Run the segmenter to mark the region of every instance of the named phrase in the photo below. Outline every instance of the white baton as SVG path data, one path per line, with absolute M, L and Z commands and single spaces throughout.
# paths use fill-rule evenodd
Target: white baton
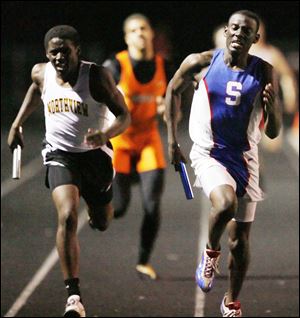
M 20 179 L 21 173 L 21 152 L 22 150 L 20 145 L 16 145 L 18 146 L 13 150 L 13 165 L 12 178 L 15 179 Z
M 21 175 L 21 155 L 22 149 L 20 145 L 17 145 L 15 149 L 14 147 L 13 154 L 13 161 L 12 178 L 15 179 L 20 179 Z M 20 127 L 19 130 L 22 134 L 22 127 Z

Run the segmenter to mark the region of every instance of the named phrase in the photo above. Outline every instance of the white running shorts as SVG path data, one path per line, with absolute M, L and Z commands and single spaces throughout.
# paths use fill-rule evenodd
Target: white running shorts
M 225 167 L 220 164 L 209 166 L 205 171 L 204 170 L 200 176 L 196 176 L 196 180 L 194 184 L 195 188 L 196 187 L 202 188 L 206 196 L 209 198 L 211 192 L 215 187 L 227 184 L 233 187 L 234 191 L 236 190 L 236 183 L 232 176 L 228 173 Z M 252 222 L 254 221 L 257 202 L 251 201 L 247 198 L 238 198 L 238 209 L 236 214 L 233 220 L 240 222 Z

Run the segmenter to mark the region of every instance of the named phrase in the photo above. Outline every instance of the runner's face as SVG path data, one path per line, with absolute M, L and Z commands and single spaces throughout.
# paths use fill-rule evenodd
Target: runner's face
M 128 46 L 132 46 L 139 50 L 145 49 L 151 45 L 152 45 L 152 41 L 154 36 L 153 31 L 149 24 L 145 20 L 141 19 L 132 19 L 127 23 L 125 31 L 125 40 Z
M 233 53 L 240 54 L 247 53 L 253 43 L 256 43 L 260 36 L 257 33 L 257 24 L 255 20 L 249 17 L 242 14 L 234 14 L 229 20 L 228 25 L 225 29 L 226 39 L 226 45 L 229 51 Z
M 48 47 L 46 51 L 46 54 L 49 60 L 52 64 L 58 74 L 58 75 L 65 76 L 71 73 L 77 67 L 79 60 L 79 50 L 80 52 L 79 46 L 75 46 L 73 42 L 68 39 L 62 39 L 57 37 L 51 39 L 48 43 Z

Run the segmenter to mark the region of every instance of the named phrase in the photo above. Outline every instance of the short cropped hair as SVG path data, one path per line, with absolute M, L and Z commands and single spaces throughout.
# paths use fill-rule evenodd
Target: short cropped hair
M 241 14 L 246 16 L 255 20 L 257 25 L 257 30 L 255 31 L 258 31 L 260 25 L 260 21 L 261 19 L 255 12 L 248 10 L 240 10 L 238 11 L 237 11 L 231 14 L 228 20 L 230 20 L 231 17 L 236 14 Z
M 80 39 L 79 34 L 75 28 L 69 25 L 58 25 L 53 27 L 45 34 L 44 41 L 44 45 L 46 50 L 48 48 L 48 44 L 51 39 L 56 37 L 64 39 L 67 39 L 71 40 L 77 47 L 80 43 Z
M 124 20 L 123 25 L 123 30 L 124 34 L 126 33 L 126 29 L 128 24 L 131 20 L 138 19 L 140 19 L 146 21 L 152 29 L 152 25 L 148 17 L 140 13 L 134 13 L 130 15 Z

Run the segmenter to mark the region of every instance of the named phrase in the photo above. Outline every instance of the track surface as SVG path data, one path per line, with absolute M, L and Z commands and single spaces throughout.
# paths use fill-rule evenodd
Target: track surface
M 137 257 L 137 246 L 142 213 L 138 188 L 134 186 L 131 206 L 125 218 L 114 221 L 109 229 L 103 233 L 93 231 L 88 227 L 85 215 L 83 226 L 79 233 L 81 248 L 81 289 L 88 317 L 192 317 L 196 315 L 208 317 L 220 316 L 219 306 L 227 284 L 226 257 L 226 236 L 221 247 L 224 252 L 221 261 L 221 275 L 217 277 L 214 288 L 209 294 L 205 295 L 198 291 L 196 300 L 196 285 L 194 281 L 194 273 L 197 265 L 199 240 L 206 233 L 199 233 L 206 219 L 208 203 L 199 190 L 194 188 L 195 200 L 186 201 L 178 175 L 170 165 L 167 170 L 165 190 L 162 205 L 162 224 L 151 262 L 161 276 L 157 282 L 140 280 L 134 270 Z M 26 148 L 23 152 L 23 166 L 21 181 L 11 181 L 11 155 L 6 145 L 7 129 L 2 127 L 1 142 L 1 181 L 2 185 L 1 220 L 1 316 L 32 317 L 58 317 L 62 315 L 66 299 L 66 294 L 54 247 L 56 226 L 56 215 L 49 192 L 44 186 L 44 171 L 41 157 L 32 162 L 40 153 L 40 146 L 43 135 L 43 126 L 34 123 L 35 128 L 28 128 L 30 124 L 24 127 Z M 251 247 L 252 255 L 250 267 L 240 298 L 243 308 L 243 316 L 258 317 L 299 317 L 299 181 L 298 154 L 286 143 L 282 152 L 277 154 L 263 153 L 265 166 L 264 181 L 268 198 L 259 204 L 251 235 Z M 187 156 L 191 145 L 185 127 L 181 130 L 180 142 Z M 47 268 L 36 281 L 35 276 L 53 249 L 52 257 L 53 267 Z M 193 182 L 193 171 L 188 167 L 191 182 Z M 23 290 L 28 293 L 19 298 Z M 166 128 L 162 127 L 163 134 Z

